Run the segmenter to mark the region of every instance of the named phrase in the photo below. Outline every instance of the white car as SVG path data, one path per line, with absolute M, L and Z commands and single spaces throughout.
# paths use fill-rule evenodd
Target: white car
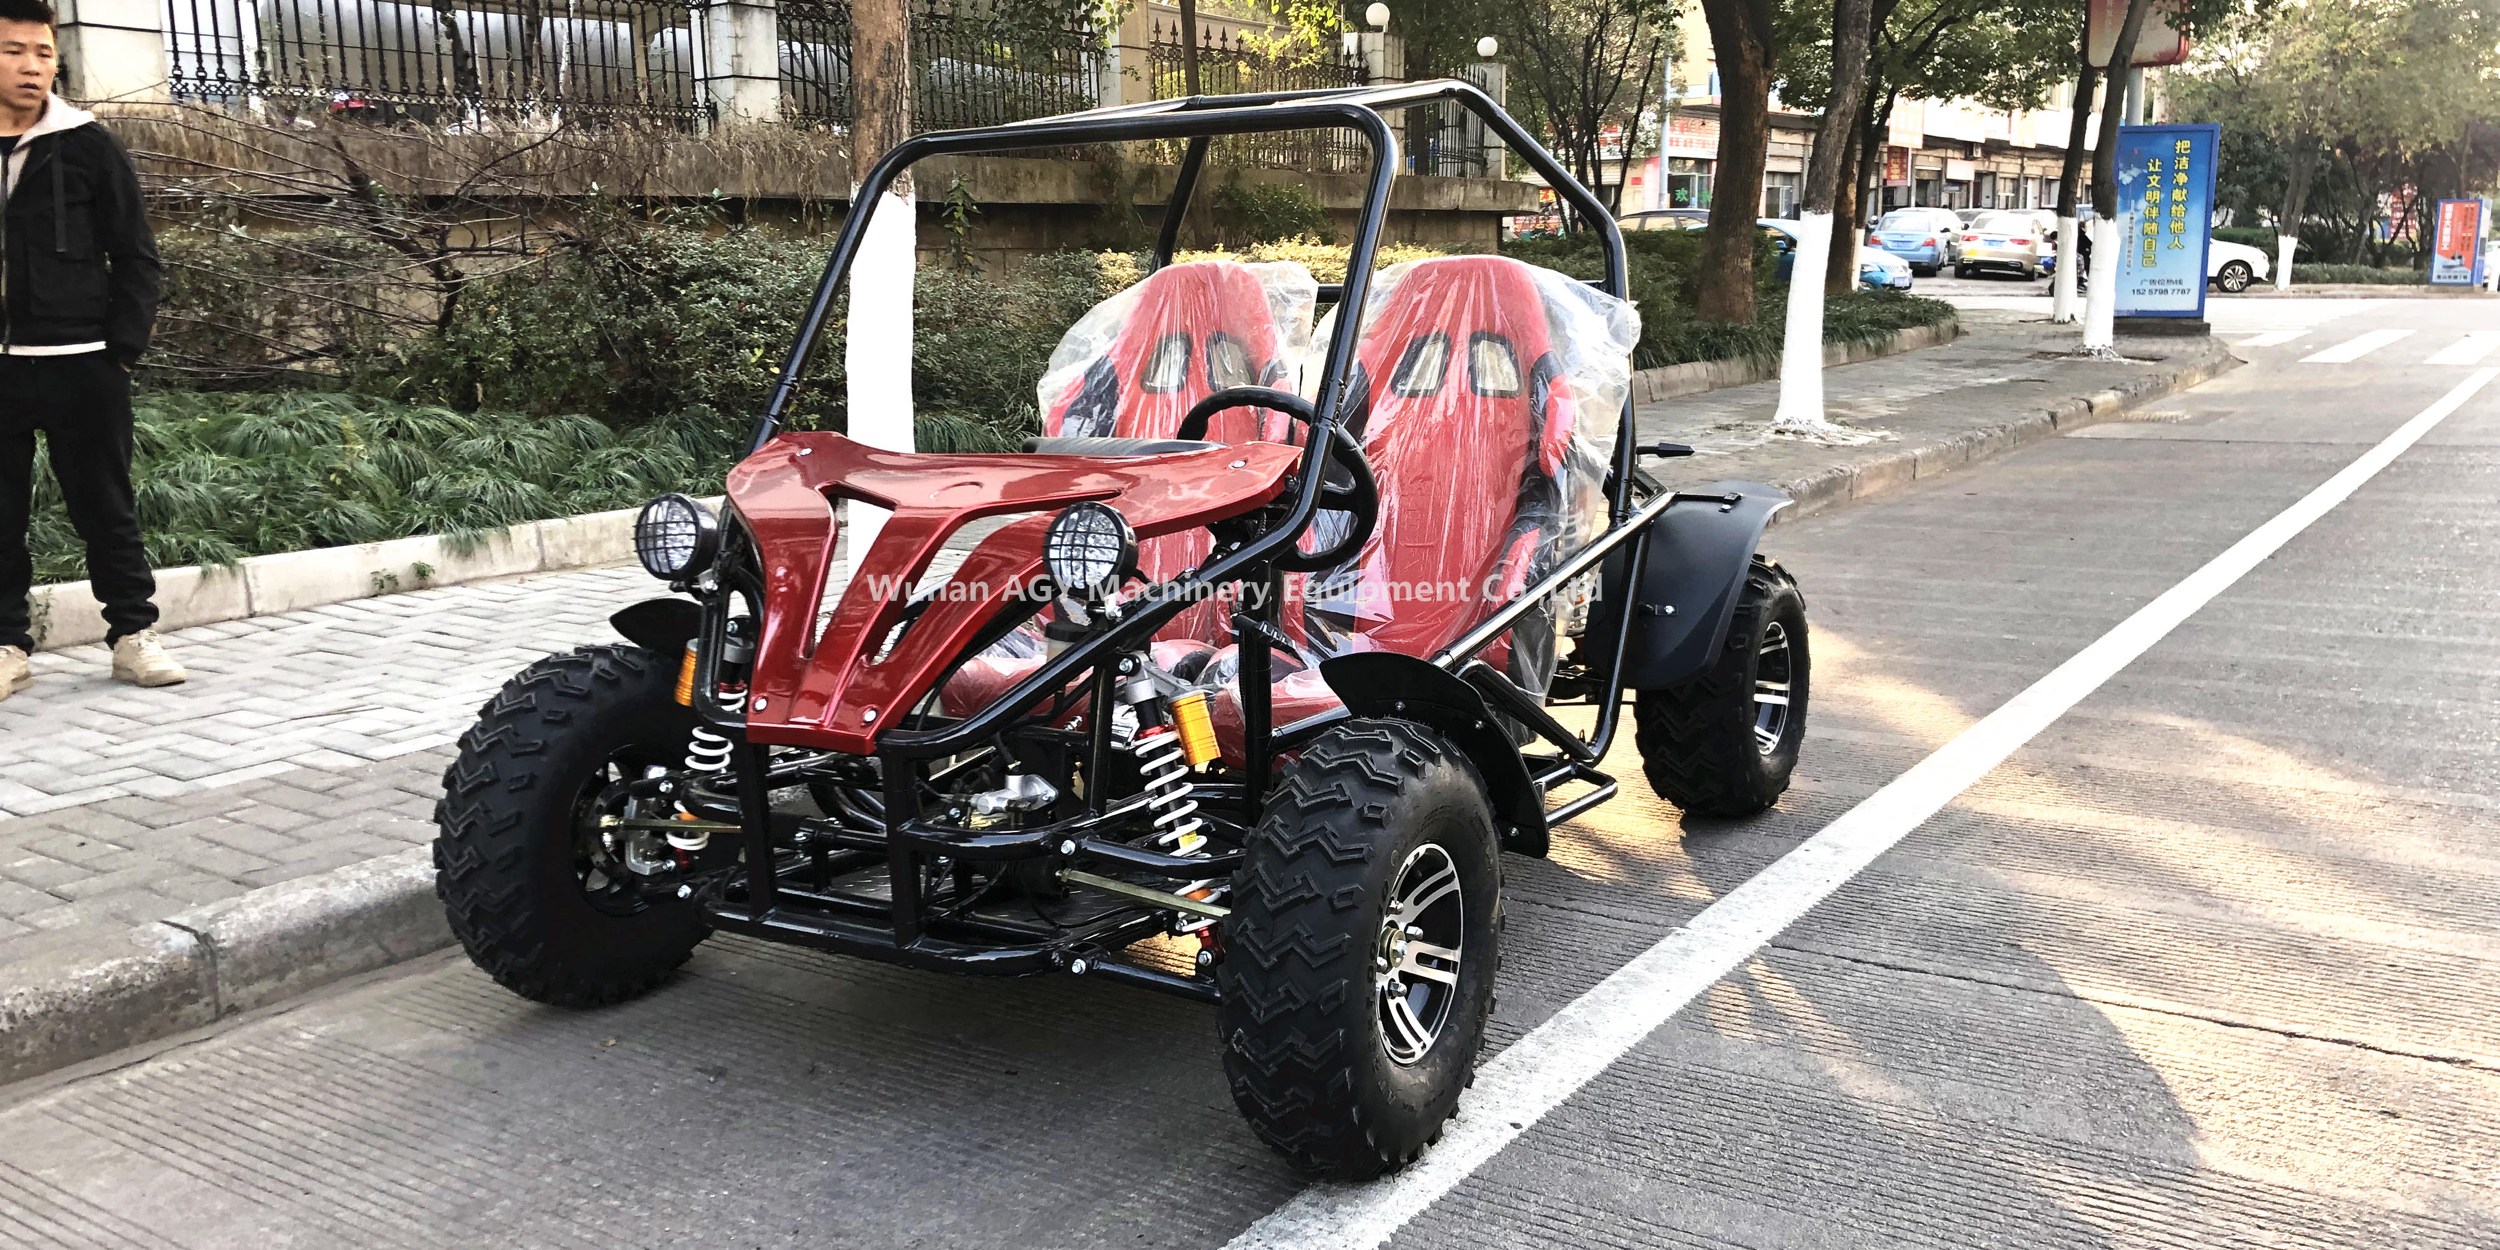
M 2208 279 L 2227 293 L 2245 292 L 2255 281 L 2267 279 L 2270 275 L 2270 260 L 2262 249 L 2212 238 L 2208 248 Z

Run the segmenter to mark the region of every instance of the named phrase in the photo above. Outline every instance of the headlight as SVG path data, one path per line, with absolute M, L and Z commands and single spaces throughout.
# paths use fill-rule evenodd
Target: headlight
M 719 524 L 713 514 L 699 502 L 679 494 L 662 494 L 645 505 L 635 523 L 634 543 L 637 556 L 645 570 L 663 581 L 678 581 L 699 574 L 715 560 L 720 546 Z
M 1072 505 L 1055 517 L 1045 537 L 1045 566 L 1050 577 L 1063 591 L 1092 599 L 1106 596 L 1117 588 L 1123 571 L 1134 562 L 1137 542 L 1134 531 L 1118 511 L 1101 503 L 1088 501 Z

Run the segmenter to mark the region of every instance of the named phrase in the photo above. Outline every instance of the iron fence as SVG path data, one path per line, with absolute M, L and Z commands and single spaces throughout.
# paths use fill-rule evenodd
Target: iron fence
M 1201 30 L 1197 51 L 1199 93 L 1208 95 L 1361 86 L 1368 82 L 1367 66 L 1359 54 L 1345 51 L 1326 52 L 1312 60 L 1280 55 L 1238 34 Z M 1368 148 L 1359 136 L 1340 127 L 1286 133 L 1233 136 L 1217 139 L 1211 150 L 1218 159 L 1236 164 L 1310 172 L 1355 172 L 1368 166 Z M 1185 46 L 1178 28 L 1154 25 L 1146 55 L 1155 99 L 1187 96 Z
M 973 0 L 919 0 L 911 14 L 913 129 L 923 132 L 1003 123 L 1092 108 L 1098 104 L 1104 47 L 1100 33 L 1082 20 L 1037 19 L 1000 5 Z M 851 120 L 850 95 L 851 6 L 847 0 L 782 0 L 778 8 L 782 111 L 792 123 L 844 126 Z
M 709 116 L 696 81 L 702 61 L 702 0 L 429 0 L 167 0 L 166 41 L 170 85 L 177 98 L 241 105 L 273 104 L 360 119 L 454 126 L 501 120 L 590 125 L 659 124 L 692 129 Z

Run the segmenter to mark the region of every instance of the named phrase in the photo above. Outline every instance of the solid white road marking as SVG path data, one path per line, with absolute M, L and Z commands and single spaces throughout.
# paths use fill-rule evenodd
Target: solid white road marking
M 2330 364 L 2349 363 L 2411 335 L 2414 331 L 2407 329 L 2381 329 L 2367 332 L 2339 345 L 2325 349 L 2304 358 L 2302 363 Z
M 2435 366 L 2477 366 L 2496 348 L 2500 348 L 2500 331 L 2488 330 L 2476 330 L 2468 332 L 2456 342 L 2429 357 L 2424 363 Z
M 2291 343 L 2305 336 L 2309 332 L 2305 330 L 2278 330 L 2259 333 L 2234 345 L 2253 348 L 2267 348 Z
M 2500 369 L 2481 369 L 2294 504 L 2272 518 L 2019 694 L 1612 974 L 1484 1065 L 1458 1116 L 1440 1142 L 1404 1173 L 1366 1185 L 1316 1184 L 1242 1232 L 1226 1250 L 1368 1250 L 1381 1244 L 1672 1016 L 2225 590 L 2348 497 L 2493 380 Z

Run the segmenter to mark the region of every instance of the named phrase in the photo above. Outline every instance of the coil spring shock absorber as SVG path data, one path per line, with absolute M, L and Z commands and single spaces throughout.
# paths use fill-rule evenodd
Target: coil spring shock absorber
M 1189 797 L 1189 769 L 1180 735 L 1170 725 L 1156 725 L 1139 730 L 1130 748 L 1139 765 L 1158 842 L 1187 853 L 1203 843 L 1197 802 Z
M 699 724 L 692 730 L 683 765 L 689 784 L 696 779 L 718 777 L 728 771 L 733 750 L 730 740 Z M 665 838 L 673 849 L 685 852 L 696 852 L 706 849 L 710 834 L 703 830 L 690 830 L 683 833 L 670 831 Z M 681 814 L 691 816 L 681 806 Z

